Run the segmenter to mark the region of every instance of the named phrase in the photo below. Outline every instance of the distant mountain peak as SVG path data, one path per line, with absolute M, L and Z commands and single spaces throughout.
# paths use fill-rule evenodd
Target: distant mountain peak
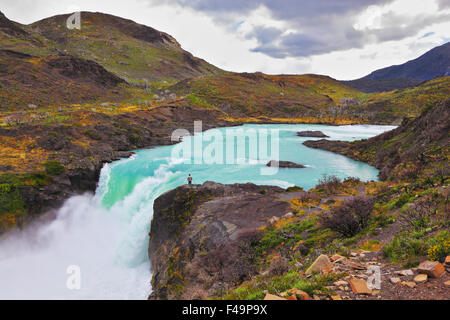
M 401 89 L 417 85 L 422 82 L 442 76 L 448 76 L 450 73 L 450 41 L 440 46 L 434 48 L 417 58 L 402 64 L 388 67 L 377 70 L 362 78 L 350 81 L 345 81 L 345 83 L 361 91 L 370 92 L 389 91 L 397 89 Z
M 396 65 L 375 71 L 362 79 L 384 80 L 393 79 L 412 79 L 429 80 L 437 77 L 446 75 L 450 66 L 450 42 L 434 48 L 417 58 L 400 65 Z

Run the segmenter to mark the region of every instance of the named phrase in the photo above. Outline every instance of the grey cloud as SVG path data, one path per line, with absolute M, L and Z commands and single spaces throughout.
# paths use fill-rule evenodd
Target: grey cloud
M 283 32 L 284 31 L 273 27 L 259 27 L 261 28 L 257 28 L 250 34 L 246 36 L 250 38 L 256 37 L 261 44 L 263 45 L 269 43 L 274 41 L 272 40 L 279 38 Z
M 233 18 L 240 19 L 262 5 L 269 9 L 273 18 L 284 22 L 288 28 L 295 31 L 284 35 L 285 30 L 264 26 L 255 26 L 245 37 L 257 39 L 258 44 L 253 50 L 276 58 L 293 57 L 305 57 L 353 48 L 360 48 L 369 43 L 376 43 L 393 40 L 397 40 L 417 34 L 424 27 L 434 23 L 438 20 L 448 19 L 448 17 L 423 16 L 417 19 L 410 19 L 391 12 L 382 17 L 382 28 L 374 30 L 356 30 L 352 27 L 355 23 L 357 15 L 371 5 L 384 5 L 395 0 L 317 0 L 312 1 L 300 0 L 226 0 L 159 0 L 158 3 L 176 4 L 210 14 L 220 23 L 227 24 L 231 31 L 236 24 Z M 438 0 L 441 8 L 450 7 L 450 0 Z M 156 4 L 156 0 L 147 0 Z
M 440 10 L 441 9 L 450 8 L 450 0 L 440 0 L 438 1 L 439 5 Z

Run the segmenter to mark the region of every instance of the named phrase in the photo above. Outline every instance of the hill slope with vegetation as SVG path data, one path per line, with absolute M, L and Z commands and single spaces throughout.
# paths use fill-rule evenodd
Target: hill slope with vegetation
M 30 27 L 33 31 L 52 41 L 54 48 L 98 63 L 108 70 L 130 83 L 136 83 L 145 84 L 144 79 L 148 81 L 158 81 L 165 80 L 170 81 L 224 72 L 216 67 L 182 49 L 179 43 L 170 35 L 147 26 L 141 25 L 129 20 L 106 14 L 101 13 L 81 12 L 81 28 L 70 30 L 65 26 L 67 18 L 71 15 L 59 15 L 33 23 Z
M 412 119 L 405 119 L 401 125 L 394 130 L 364 141 L 346 142 L 334 142 L 326 140 L 310 141 L 305 142 L 306 146 L 324 149 L 345 155 L 358 160 L 370 163 L 381 170 L 380 175 L 382 179 L 397 180 L 412 180 L 416 182 L 429 181 L 426 183 L 444 183 L 450 172 L 448 167 L 450 152 L 450 99 L 435 106 L 427 108 L 419 117 Z

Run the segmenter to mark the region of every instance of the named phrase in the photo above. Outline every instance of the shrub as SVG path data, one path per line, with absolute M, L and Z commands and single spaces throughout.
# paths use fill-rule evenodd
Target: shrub
M 345 202 L 340 206 L 331 210 L 330 213 L 322 217 L 322 226 L 337 232 L 344 237 L 352 237 L 367 227 L 370 218 L 374 207 L 374 199 L 362 196 L 359 196 Z
M 431 238 L 427 241 L 428 249 L 428 258 L 433 261 L 439 261 L 443 262 L 446 256 L 450 255 L 450 231 L 442 231 L 435 236 Z
M 416 230 L 428 227 L 431 222 L 431 218 L 436 215 L 438 205 L 430 195 L 426 195 L 407 207 L 404 211 L 402 218 L 405 221 L 410 225 Z
M 406 204 L 410 202 L 410 201 L 415 198 L 410 194 L 408 193 L 402 193 L 399 198 L 393 203 L 393 206 L 396 208 L 400 208 L 404 206 Z
M 316 188 L 321 189 L 323 189 L 326 193 L 331 194 L 336 192 L 340 186 L 341 180 L 340 178 L 334 175 L 330 175 L 324 174 L 321 179 L 318 180 L 318 185 L 317 183 Z
M 263 299 L 265 294 L 265 290 L 272 294 L 279 295 L 284 291 L 294 288 L 304 291 L 311 296 L 315 294 L 325 295 L 332 294 L 328 286 L 343 276 L 340 274 L 314 275 L 307 279 L 301 278 L 296 270 L 292 270 L 282 275 L 274 277 L 270 279 L 256 278 L 253 281 L 245 283 L 225 296 L 224 299 L 239 300 L 248 300 Z
M 301 187 L 297 186 L 292 186 L 294 187 L 288 187 L 286 190 L 286 192 L 301 192 L 305 190 Z
M 283 244 L 287 247 L 293 246 L 301 240 L 308 237 L 309 234 L 315 231 L 315 219 L 305 219 L 300 222 L 287 225 L 278 229 L 271 228 L 267 230 L 264 234 L 262 238 L 258 243 L 254 243 L 254 249 L 257 254 L 261 254 L 277 247 Z
M 141 141 L 141 137 L 136 133 L 130 133 L 129 135 L 129 139 L 131 143 L 135 145 L 136 144 L 137 144 Z
M 50 175 L 57 175 L 62 174 L 65 170 L 64 166 L 59 162 L 57 161 L 48 161 L 44 163 L 46 173 Z
M 85 135 L 94 140 L 100 140 L 102 139 L 100 135 L 96 132 L 93 130 L 90 129 L 85 131 Z
M 345 178 L 343 182 L 351 185 L 358 185 L 362 182 L 361 181 L 358 177 L 349 177 Z
M 269 273 L 273 276 L 279 276 L 289 271 L 289 266 L 288 261 L 286 258 L 282 257 L 277 257 L 279 258 L 274 259 L 270 265 L 269 269 Z
M 410 261 L 415 258 L 425 255 L 427 251 L 426 245 L 422 239 L 417 239 L 412 237 L 407 234 L 400 235 L 402 236 L 397 236 L 387 245 L 383 248 L 383 252 L 384 256 L 395 262 L 402 261 Z

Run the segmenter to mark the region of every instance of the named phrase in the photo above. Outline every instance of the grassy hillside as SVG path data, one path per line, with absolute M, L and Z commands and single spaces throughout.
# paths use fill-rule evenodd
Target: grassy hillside
M 445 101 L 428 108 L 418 117 L 414 119 L 405 119 L 401 125 L 396 129 L 365 141 L 345 142 L 332 142 L 325 140 L 304 142 L 307 146 L 326 149 L 334 152 L 341 153 L 358 160 L 370 163 L 381 170 L 380 178 L 390 180 L 411 181 L 417 184 L 427 184 L 431 186 L 448 182 L 450 172 L 448 165 L 450 158 L 450 98 Z
M 51 55 L 43 57 L 39 57 L 8 50 L 0 50 L 0 111 L 21 111 L 39 106 L 57 105 L 90 101 L 105 100 L 117 101 L 131 96 L 124 89 L 125 81 L 107 71 L 102 67 L 94 62 L 67 55 Z
M 207 105 L 218 109 L 226 113 L 231 120 L 235 119 L 246 122 L 286 122 L 309 123 L 327 123 L 340 124 L 363 123 L 399 124 L 404 117 L 416 117 L 425 109 L 446 99 L 450 94 L 450 76 L 438 78 L 424 83 L 416 87 L 380 93 L 367 94 L 345 85 L 327 76 L 313 75 L 267 75 L 260 73 L 243 73 L 212 76 L 181 81 L 168 89 L 190 98 L 191 104 Z
M 361 114 L 352 114 L 348 112 L 355 104 L 348 104 L 342 100 L 348 99 L 352 100 L 366 99 L 367 95 L 326 76 L 312 75 L 267 75 L 260 73 L 224 74 L 223 75 L 184 80 L 171 87 L 172 91 L 187 96 L 193 104 L 208 105 L 223 111 L 231 120 L 236 118 L 240 121 L 257 122 L 301 122 L 358 123 L 364 121 Z
M 423 82 L 423 80 L 417 79 L 382 79 L 378 80 L 372 79 L 368 79 L 362 78 L 364 79 L 360 79 L 348 81 L 342 81 L 342 83 L 354 88 L 363 92 L 369 93 L 380 92 L 385 92 L 399 89 L 403 89 L 412 87 L 418 85 Z
M 148 81 L 177 80 L 222 72 L 221 70 L 183 50 L 176 40 L 167 34 L 146 26 L 138 24 L 133 21 L 101 13 L 81 12 L 81 29 L 70 30 L 66 28 L 66 21 L 69 15 L 59 15 L 36 22 L 30 26 L 33 31 L 52 41 L 55 48 L 83 58 L 95 61 L 111 72 L 131 83 L 145 84 L 144 79 Z
M 361 106 L 363 110 L 371 114 L 371 118 L 376 122 L 387 123 L 401 122 L 404 117 L 416 117 L 420 115 L 423 110 L 434 106 L 446 100 L 450 95 L 450 76 L 444 76 L 428 81 L 414 87 L 401 90 L 397 90 L 386 92 L 370 94 Z

